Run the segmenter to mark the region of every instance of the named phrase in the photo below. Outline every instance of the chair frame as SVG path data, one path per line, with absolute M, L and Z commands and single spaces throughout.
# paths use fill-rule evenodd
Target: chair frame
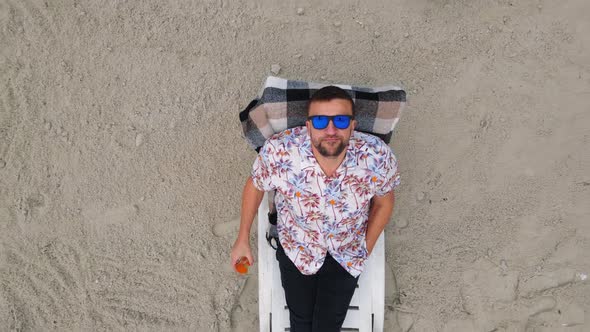
M 286 305 L 284 291 L 281 284 L 279 267 L 275 255 L 275 250 L 267 243 L 265 235 L 269 226 L 268 217 L 269 207 L 268 198 L 269 194 L 266 192 L 258 210 L 258 251 L 259 309 L 259 324 L 261 332 L 289 331 L 289 313 Z M 359 279 L 358 287 L 353 297 L 341 331 L 376 332 L 383 332 L 384 316 L 384 295 L 385 291 L 384 278 L 384 262 L 385 258 L 384 241 L 384 236 L 382 232 L 368 260 L 364 270 Z

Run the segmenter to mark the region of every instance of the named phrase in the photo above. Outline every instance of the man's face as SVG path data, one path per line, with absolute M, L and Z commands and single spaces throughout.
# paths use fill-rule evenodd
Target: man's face
M 309 119 L 306 124 L 311 140 L 313 148 L 322 156 L 328 158 L 336 158 L 341 155 L 348 145 L 349 140 L 356 123 L 353 119 L 347 129 L 339 129 L 335 127 L 333 121 L 329 121 L 328 126 L 324 129 L 315 129 Z M 329 101 L 320 101 L 312 102 L 309 107 L 308 116 L 321 115 L 331 116 L 338 115 L 353 115 L 351 103 L 347 100 L 343 99 L 333 99 Z

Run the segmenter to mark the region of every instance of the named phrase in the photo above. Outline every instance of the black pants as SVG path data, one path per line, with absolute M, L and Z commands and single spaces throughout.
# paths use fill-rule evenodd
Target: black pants
M 282 247 L 278 245 L 276 256 L 280 268 L 282 285 L 284 289 L 288 308 L 290 313 L 290 332 L 339 332 L 347 313 L 349 305 L 357 285 L 358 278 L 351 275 L 328 253 L 323 265 L 315 275 L 303 275 L 286 255 Z

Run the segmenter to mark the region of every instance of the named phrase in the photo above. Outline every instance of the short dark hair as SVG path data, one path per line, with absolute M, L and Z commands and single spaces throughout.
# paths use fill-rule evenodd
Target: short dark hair
M 329 101 L 336 99 L 341 99 L 348 100 L 351 104 L 352 108 L 352 112 L 353 118 L 355 115 L 355 105 L 353 100 L 349 94 L 344 90 L 338 87 L 334 86 L 326 86 L 316 91 L 311 97 L 308 102 L 307 107 L 307 115 L 309 115 L 309 108 L 312 102 Z

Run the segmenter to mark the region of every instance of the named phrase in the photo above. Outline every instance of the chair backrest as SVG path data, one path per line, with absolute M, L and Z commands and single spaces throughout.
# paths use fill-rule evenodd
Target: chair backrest
M 267 139 L 274 134 L 290 128 L 305 125 L 308 102 L 313 93 L 323 87 L 330 85 L 334 85 L 341 88 L 350 94 L 355 103 L 357 125 L 356 130 L 377 136 L 389 143 L 396 125 L 406 102 L 406 92 L 397 86 L 371 87 L 363 87 L 340 84 L 328 84 L 291 80 L 270 76 L 266 80 L 259 94 L 240 114 L 240 118 L 245 138 L 251 147 L 258 151 Z

